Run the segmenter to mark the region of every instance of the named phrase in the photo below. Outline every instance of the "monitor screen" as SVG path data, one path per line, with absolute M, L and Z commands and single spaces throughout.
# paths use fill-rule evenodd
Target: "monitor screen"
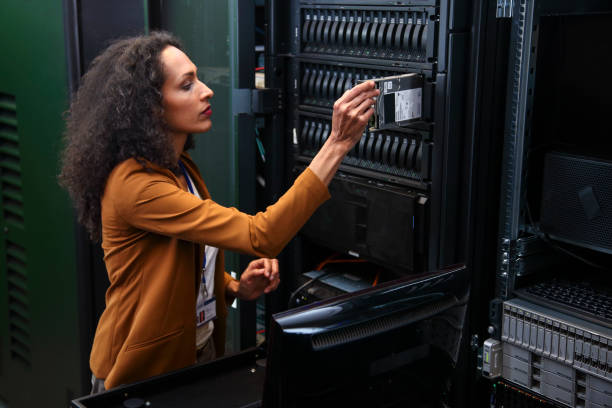
M 421 407 L 438 406 L 444 394 L 448 378 L 457 359 L 465 322 L 470 279 L 464 265 L 429 274 L 406 278 L 274 315 L 271 322 L 263 402 L 264 407 L 305 407 L 342 406 L 400 407 L 408 406 Z

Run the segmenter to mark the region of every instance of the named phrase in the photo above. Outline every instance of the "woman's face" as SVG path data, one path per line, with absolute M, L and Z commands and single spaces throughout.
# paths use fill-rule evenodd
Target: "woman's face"
M 176 135 L 182 135 L 192 133 L 200 133 L 208 131 L 212 125 L 211 117 L 212 112 L 209 100 L 215 93 L 197 78 L 197 68 L 184 52 L 172 46 L 168 46 L 160 54 L 165 76 L 165 80 L 161 90 L 163 98 L 162 103 L 164 110 L 164 119 L 169 128 L 170 132 Z

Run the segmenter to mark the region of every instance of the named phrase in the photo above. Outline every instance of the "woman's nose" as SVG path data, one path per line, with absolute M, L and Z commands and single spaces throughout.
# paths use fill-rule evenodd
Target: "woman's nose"
M 214 96 L 214 92 L 203 83 L 202 82 L 202 86 L 201 99 L 203 100 L 212 98 Z

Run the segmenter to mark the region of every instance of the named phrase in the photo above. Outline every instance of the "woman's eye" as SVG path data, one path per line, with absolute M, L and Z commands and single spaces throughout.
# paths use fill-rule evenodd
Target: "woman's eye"
M 192 88 L 193 84 L 194 83 L 190 82 L 185 84 L 182 86 L 182 89 L 186 90 L 190 90 Z

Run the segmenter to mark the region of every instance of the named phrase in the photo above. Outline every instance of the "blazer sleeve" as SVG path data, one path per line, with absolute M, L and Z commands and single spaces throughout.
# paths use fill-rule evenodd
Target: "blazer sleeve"
M 203 243 L 221 248 L 262 257 L 275 257 L 298 231 L 319 206 L 330 197 L 328 189 L 308 167 L 296 180 L 291 188 L 275 203 L 262 212 L 252 215 L 245 214 L 234 208 L 223 207 L 210 199 L 202 200 L 179 188 L 173 181 L 163 174 L 141 168 L 132 167 L 117 172 L 113 175 L 112 188 L 107 188 L 105 194 L 111 194 L 113 204 L 118 215 L 128 224 L 139 229 L 194 242 Z
M 226 303 L 227 307 L 228 306 L 232 304 L 235 298 L 234 296 L 229 295 L 227 291 L 227 287 L 230 283 L 231 282 L 236 280 L 230 274 L 225 271 L 224 274 L 224 291 Z

